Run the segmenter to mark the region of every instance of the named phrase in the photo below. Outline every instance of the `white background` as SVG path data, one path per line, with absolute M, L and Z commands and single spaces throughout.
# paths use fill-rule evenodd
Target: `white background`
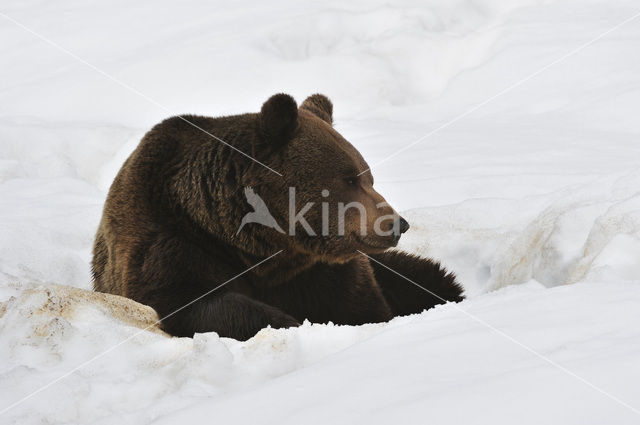
M 0 62 L 0 300 L 7 302 L 0 309 L 0 410 L 139 331 L 90 302 L 70 308 L 64 298 L 50 300 L 45 291 L 52 283 L 90 289 L 90 249 L 108 187 L 125 158 L 150 126 L 170 115 L 186 112 L 212 116 L 256 111 L 275 92 L 291 93 L 300 102 L 315 91 L 333 99 L 335 127 L 361 151 L 372 167 L 378 189 L 413 225 L 401 242 L 401 248 L 440 260 L 458 275 L 469 298 L 458 305 L 447 305 L 387 324 L 346 327 L 306 324 L 297 330 L 265 330 L 245 344 L 204 333 L 193 339 L 170 339 L 146 331 L 1 414 L 0 423 L 178 423 L 188 420 L 248 423 L 488 423 L 627 424 L 640 420 L 640 17 L 598 37 L 640 12 L 640 2 L 620 0 L 486 0 L 269 2 L 65 1 L 0 1 Z

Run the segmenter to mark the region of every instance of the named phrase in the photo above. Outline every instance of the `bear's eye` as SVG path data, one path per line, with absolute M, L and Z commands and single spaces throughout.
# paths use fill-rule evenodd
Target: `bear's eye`
M 346 179 L 346 183 L 350 186 L 357 186 L 358 182 L 358 177 L 351 177 Z

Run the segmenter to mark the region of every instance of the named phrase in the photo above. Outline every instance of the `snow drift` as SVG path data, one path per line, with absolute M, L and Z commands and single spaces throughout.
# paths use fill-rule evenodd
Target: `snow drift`
M 514 0 L 437 0 L 429 2 L 331 1 L 314 4 L 286 1 L 217 4 L 190 0 L 178 7 L 167 2 L 78 1 L 36 4 L 7 0 L 1 6 L 0 205 L 0 423 L 174 423 L 187 420 L 232 421 L 242 423 L 563 423 L 638 423 L 640 364 L 640 127 L 636 116 L 640 105 L 639 19 L 620 24 L 640 12 L 634 0 Z M 399 248 L 438 259 L 458 274 L 469 298 L 459 305 L 447 304 L 422 314 L 359 327 L 310 324 L 291 330 L 266 329 L 245 343 L 203 333 L 191 339 L 166 337 L 157 327 L 155 311 L 129 300 L 90 292 L 90 249 L 108 186 L 147 128 L 169 115 L 186 112 L 216 115 L 254 111 L 275 92 L 291 92 L 298 100 L 319 91 L 333 99 L 337 126 L 372 165 L 377 189 L 412 223 Z

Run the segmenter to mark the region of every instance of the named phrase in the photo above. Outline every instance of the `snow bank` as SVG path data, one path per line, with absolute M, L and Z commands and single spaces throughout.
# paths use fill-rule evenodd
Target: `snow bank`
M 590 281 L 618 281 L 637 282 L 640 272 L 640 171 L 599 179 L 585 185 L 572 185 L 564 190 L 526 200 L 476 199 L 444 207 L 411 210 L 403 214 L 414 224 L 411 232 L 402 238 L 398 248 L 441 259 L 444 265 L 457 272 L 469 295 L 479 294 L 510 285 L 523 283 L 533 279 L 548 287 Z
M 19 400 L 15 395 L 27 395 L 61 376 L 65 378 L 6 413 L 7 417 L 22 423 L 37 422 L 44 417 L 53 422 L 68 423 L 87 423 L 103 418 L 111 421 L 114 413 L 148 421 L 165 412 L 185 406 L 200 398 L 249 387 L 311 364 L 347 347 L 367 339 L 408 319 L 400 319 L 392 324 L 375 324 L 356 327 L 306 324 L 297 329 L 285 330 L 265 329 L 246 343 L 219 337 L 214 333 L 200 334 L 193 338 L 171 338 L 158 328 L 154 309 L 125 298 L 60 285 L 34 285 L 0 305 L 0 352 L 5 362 L 1 373 L 0 398 L 8 404 Z
M 492 326 L 614 396 L 630 402 L 639 398 L 637 356 L 640 345 L 640 329 L 630 325 L 640 320 L 638 283 L 591 283 L 547 289 L 534 281 L 457 304 L 442 305 L 425 314 L 394 319 L 391 323 L 356 327 L 310 324 L 287 330 L 265 329 L 249 341 L 242 342 L 202 333 L 193 338 L 169 338 L 158 332 L 139 331 L 153 323 L 156 315 L 148 308 L 127 300 L 64 287 L 38 287 L 5 305 L 0 333 L 4 359 L 21 367 L 4 368 L 0 392 L 2 400 L 12 401 L 69 372 L 88 359 L 98 358 L 6 413 L 4 418 L 22 423 L 38 422 L 43 416 L 54 423 L 111 423 L 117 417 L 121 423 L 175 423 L 202 419 L 246 423 L 327 423 L 382 422 L 423 423 L 426 418 L 441 423 L 490 423 L 512 421 L 530 424 L 582 420 L 587 423 L 602 423 L 615 416 L 617 423 L 635 423 L 637 416 L 608 397 L 492 330 Z M 459 308 L 481 321 L 484 325 L 460 312 Z M 136 324 L 126 318 L 136 315 Z M 112 348 L 126 339 L 125 345 Z
M 576 373 L 611 395 L 633 403 L 640 395 L 636 382 L 640 375 L 637 365 L 637 354 L 640 349 L 640 330 L 631 324 L 640 320 L 640 310 L 621 306 L 637 306 L 640 300 L 637 284 L 586 284 L 547 290 L 533 282 L 531 284 L 508 288 L 483 299 L 477 298 L 461 304 L 462 309 L 556 362 L 565 372 L 461 313 L 453 305 L 446 305 L 424 314 L 405 319 L 404 323 L 309 367 L 270 381 L 259 387 L 206 400 L 156 421 L 161 424 L 179 423 L 203 419 L 239 423 L 283 424 L 422 423 L 514 423 L 529 424 L 552 423 L 637 423 L 637 414 L 570 375 Z
M 0 412 L 1 423 L 137 423 L 215 420 L 245 423 L 541 423 L 637 423 L 640 338 L 640 186 L 638 21 L 630 22 L 581 50 L 574 50 L 638 12 L 636 0 L 473 0 L 323 2 L 310 4 L 285 0 L 220 4 L 190 0 L 185 3 L 66 0 L 35 5 L 16 0 L 5 0 L 1 11 L 145 95 L 139 96 L 1 17 L 0 203 Z M 169 115 L 188 112 L 215 115 L 254 111 L 274 92 L 289 92 L 299 100 L 318 91 L 334 99 L 337 129 L 357 146 L 373 167 L 377 189 L 412 222 L 399 248 L 439 259 L 458 275 L 470 299 L 388 323 L 356 327 L 310 324 L 291 330 L 265 329 L 250 341 L 240 342 L 205 333 L 192 339 L 166 337 L 156 328 L 154 311 L 131 301 L 90 292 L 90 250 L 106 192 L 119 167 L 149 127 Z M 431 135 L 400 154 L 389 156 L 426 135 Z M 551 68 L 527 78 L 552 62 Z

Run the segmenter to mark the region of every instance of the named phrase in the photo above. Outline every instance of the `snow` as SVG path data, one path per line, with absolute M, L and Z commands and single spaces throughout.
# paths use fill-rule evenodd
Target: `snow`
M 188 0 L 178 6 L 165 1 L 30 2 L 3 0 L 0 12 L 0 348 L 0 423 L 174 423 L 205 420 L 244 423 L 501 423 L 623 424 L 640 422 L 640 145 L 640 17 L 617 26 L 640 12 L 635 0 L 474 0 L 310 2 L 285 1 L 212 3 Z M 154 311 L 124 299 L 90 292 L 90 249 L 108 187 L 125 158 L 150 126 L 170 115 L 189 112 L 215 116 L 256 110 L 275 92 L 288 92 L 300 102 L 315 91 L 329 95 L 335 103 L 335 124 L 372 165 L 377 189 L 412 223 L 399 248 L 439 259 L 459 276 L 469 299 L 390 322 L 356 327 L 306 323 L 295 330 L 266 329 L 245 343 L 204 333 L 193 338 L 169 338 L 156 328 Z

